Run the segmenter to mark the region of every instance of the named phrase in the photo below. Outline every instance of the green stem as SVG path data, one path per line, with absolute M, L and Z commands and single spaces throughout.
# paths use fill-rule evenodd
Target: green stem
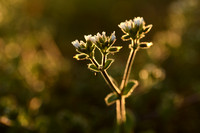
M 102 67 L 106 66 L 105 65 L 106 60 L 107 58 L 107 54 L 102 54 Z
M 118 88 L 112 81 L 106 70 L 102 69 L 100 69 L 100 71 L 106 82 L 111 89 L 112 91 L 116 92 L 117 95 L 120 95 L 120 90 Z M 99 64 L 98 63 L 94 58 L 90 58 L 91 62 L 98 68 L 99 68 Z
M 106 82 L 112 90 L 112 91 L 116 92 L 117 95 L 120 95 L 120 91 L 117 87 L 112 81 L 106 70 L 101 70 L 101 73 L 104 78 Z
M 134 48 L 134 45 L 137 45 L 137 40 L 133 41 L 132 39 L 132 43 L 133 47 L 131 47 L 131 49 L 127 63 L 125 69 L 123 77 L 120 88 L 123 92 L 124 88 L 126 85 L 128 81 L 130 74 L 133 62 L 137 51 L 137 48 Z
M 117 124 L 120 125 L 124 123 L 125 123 L 126 119 L 126 112 L 125 103 L 125 99 L 121 94 L 119 100 L 116 101 L 116 112 Z
M 99 68 L 99 65 L 97 61 L 95 60 L 97 59 L 91 58 L 90 57 L 90 61 L 98 68 Z
M 121 92 L 120 95 L 120 99 L 116 102 L 117 120 L 118 124 L 122 126 L 123 124 L 124 122 L 125 124 L 126 118 L 126 112 L 125 103 L 125 99 L 122 95 L 124 89 L 128 81 L 130 74 L 133 63 L 137 50 L 137 40 L 132 40 L 131 49 L 127 63 L 125 69 L 123 77 L 120 88 Z

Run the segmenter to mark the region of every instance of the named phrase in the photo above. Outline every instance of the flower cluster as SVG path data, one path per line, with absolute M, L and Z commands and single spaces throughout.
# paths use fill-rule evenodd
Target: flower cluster
M 122 22 L 118 25 L 125 34 L 125 35 L 122 36 L 122 39 L 125 41 L 132 39 L 132 40 L 136 39 L 140 39 L 144 37 L 146 33 L 148 33 L 152 27 L 152 25 L 145 26 L 145 22 L 143 18 L 141 17 L 137 17 L 132 20 L 127 21 L 127 20 L 124 22 Z
M 78 60 L 83 60 L 89 58 L 87 57 L 92 57 L 94 55 L 94 51 L 95 47 L 93 43 L 95 43 L 95 38 L 91 35 L 85 35 L 84 37 L 86 41 L 87 42 L 83 42 L 81 39 L 80 43 L 78 40 L 73 41 L 72 43 L 76 49 L 76 51 L 80 53 L 80 54 L 75 55 L 74 58 L 76 58 Z
M 96 46 L 103 55 L 108 55 L 106 54 L 113 53 L 111 54 L 118 52 L 123 47 L 119 46 L 113 46 L 116 40 L 115 31 L 109 36 L 106 36 L 106 32 L 102 32 L 102 34 L 98 33 L 95 35 L 94 36 L 90 35 L 84 36 L 84 37 L 86 41 L 87 42 L 83 42 L 81 39 L 80 43 L 78 40 L 73 41 L 72 43 L 76 49 L 80 54 L 75 55 L 74 58 L 76 58 L 78 60 L 82 60 L 90 58 L 93 58 L 94 54 L 94 48 L 95 50 Z
M 110 53 L 109 52 L 109 50 L 112 46 L 116 40 L 115 31 L 109 36 L 106 36 L 106 32 L 102 32 L 102 34 L 98 33 L 97 34 L 96 36 L 95 34 L 96 43 L 95 43 L 97 47 L 97 49 L 98 47 L 100 51 L 104 54 Z
M 129 78 L 132 66 L 136 53 L 140 48 L 142 49 L 149 48 L 154 43 L 150 42 L 140 42 L 140 39 L 144 37 L 146 33 L 148 33 L 152 27 L 152 25 L 145 26 L 145 22 L 143 18 L 141 17 L 137 17 L 132 20 L 122 22 L 118 25 L 125 34 L 125 35 L 121 36 L 124 41 L 131 40 L 131 44 L 129 45 L 131 50 L 126 65 L 124 72 L 123 78 L 119 87 L 116 82 L 107 72 L 107 70 L 111 65 L 114 61 L 114 59 L 108 59 L 107 57 L 110 53 L 114 53 L 119 52 L 119 50 L 123 47 L 119 46 L 113 46 L 116 40 L 115 32 L 111 33 L 111 35 L 110 36 L 106 36 L 106 32 L 102 32 L 102 34 L 98 33 L 94 36 L 90 35 L 84 36 L 86 41 L 86 42 L 76 40 L 72 42 L 72 43 L 76 49 L 79 54 L 78 54 L 73 57 L 79 60 L 89 59 L 92 62 L 88 64 L 88 69 L 92 70 L 92 71 L 101 73 L 101 74 L 110 88 L 111 88 L 112 92 L 106 96 L 105 101 L 107 105 L 112 105 L 110 104 L 116 103 L 117 123 L 120 124 L 126 121 L 125 98 L 129 97 L 137 86 L 138 86 L 138 81 L 134 80 L 130 80 Z M 101 59 L 102 57 L 101 64 L 95 57 L 95 50 L 99 50 L 101 54 Z

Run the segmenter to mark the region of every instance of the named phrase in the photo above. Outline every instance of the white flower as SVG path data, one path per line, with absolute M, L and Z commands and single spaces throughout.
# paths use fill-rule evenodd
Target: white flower
M 103 36 L 106 36 L 106 32 L 104 30 L 102 33 Z
M 98 32 L 96 37 L 98 37 L 98 38 L 102 37 L 100 33 Z
M 127 29 L 126 28 L 126 22 L 121 22 L 118 26 L 123 30 Z
M 89 35 L 85 35 L 84 37 L 86 41 L 88 41 L 95 42 L 96 41 L 95 36 L 94 38 L 91 34 Z
M 78 40 L 76 40 L 72 42 L 73 46 L 76 48 L 80 48 L 81 45 L 80 44 Z
M 143 17 L 138 17 L 134 18 L 134 24 L 138 26 L 139 26 L 144 23 L 144 21 Z
M 130 21 L 127 21 L 126 25 L 127 23 L 127 28 L 130 30 L 132 27 L 132 23 L 133 23 L 131 19 Z

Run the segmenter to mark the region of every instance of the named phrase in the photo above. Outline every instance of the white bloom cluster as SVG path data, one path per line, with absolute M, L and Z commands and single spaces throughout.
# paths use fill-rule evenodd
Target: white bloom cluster
M 97 35 L 94 36 L 96 40 L 97 41 L 102 43 L 106 43 L 104 42 L 109 41 L 110 45 L 111 44 L 115 41 L 116 37 L 115 34 L 115 30 L 110 36 L 106 36 L 106 32 L 103 31 L 102 34 L 102 36 L 98 31 Z
M 136 27 L 143 26 L 144 25 L 144 21 L 143 17 L 137 17 L 132 20 L 127 21 L 127 19 L 125 22 L 121 22 L 118 26 L 121 28 L 124 33 L 126 33 L 135 28 Z
M 145 26 L 145 22 L 143 18 L 144 17 L 136 17 L 132 20 L 131 18 L 129 21 L 127 20 L 124 22 L 122 22 L 118 25 L 125 34 L 125 35 L 122 36 L 122 39 L 125 41 L 127 41 L 131 39 L 133 40 L 136 39 L 140 39 L 144 37 L 146 33 L 148 33 L 152 27 L 152 25 L 149 25 Z
M 98 41 L 104 41 L 106 38 L 106 32 L 103 31 L 102 34 L 102 36 L 98 31 L 97 35 L 94 36 L 97 42 Z
M 90 34 L 91 35 L 85 35 L 84 37 L 87 43 L 88 40 L 89 41 L 93 42 L 94 44 L 96 42 L 95 37 Z
M 78 49 L 82 47 L 80 46 L 84 46 L 85 48 L 85 43 L 82 41 L 78 42 L 80 41 L 76 40 L 72 42 L 73 46 Z
M 80 42 L 77 40 L 73 41 L 72 43 L 74 47 L 78 49 L 82 48 L 86 48 L 87 46 L 88 41 L 90 43 L 95 43 L 96 41 L 95 37 L 90 34 L 91 35 L 85 35 L 84 37 L 86 41 L 86 43 L 81 40 Z
M 134 19 L 134 23 L 135 25 L 140 26 L 140 25 L 144 24 L 144 20 L 143 17 L 137 17 L 135 18 Z

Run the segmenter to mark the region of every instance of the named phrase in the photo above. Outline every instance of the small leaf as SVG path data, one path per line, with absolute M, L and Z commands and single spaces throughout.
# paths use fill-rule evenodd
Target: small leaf
M 113 53 L 119 52 L 119 50 L 123 47 L 121 46 L 114 46 L 110 47 L 108 51 L 109 51 L 109 53 L 115 54 Z
M 144 33 L 148 33 L 151 29 L 153 25 L 149 24 L 151 25 L 146 26 L 143 30 Z
M 141 42 L 139 45 L 140 48 L 142 49 L 146 49 L 152 46 L 154 44 L 151 42 Z
M 93 64 L 88 64 L 88 69 L 89 69 L 95 72 L 100 72 L 100 70 Z
M 126 97 L 130 96 L 133 91 L 137 86 L 138 85 L 138 81 L 134 80 L 130 80 L 127 85 L 124 89 L 122 93 L 125 97 Z
M 103 68 L 105 69 L 105 70 L 109 68 L 114 61 L 113 59 L 107 59 Z
M 118 95 L 115 93 L 111 93 L 109 94 L 105 97 L 105 101 L 108 106 L 113 104 L 114 103 L 115 103 L 118 98 Z
M 77 59 L 78 60 L 84 60 L 88 58 L 88 55 L 84 53 L 80 53 L 82 54 L 76 54 L 73 58 Z
M 130 40 L 130 36 L 126 34 L 127 35 L 123 35 L 122 38 L 121 36 L 122 40 L 126 41 Z

